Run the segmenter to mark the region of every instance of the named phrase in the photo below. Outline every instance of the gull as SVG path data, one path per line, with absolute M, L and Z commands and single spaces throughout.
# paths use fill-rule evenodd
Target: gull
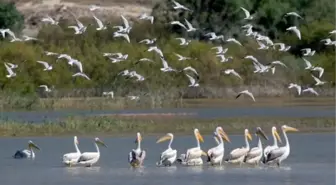
M 155 38 L 153 39 L 145 39 L 140 41 L 139 43 L 145 43 L 147 45 L 154 44 L 155 43 L 157 39 Z
M 300 41 L 301 39 L 301 35 L 300 30 L 295 26 L 291 26 L 293 27 L 289 27 L 285 30 L 289 31 L 293 31 L 299 39 Z
M 328 45 L 335 45 L 336 43 L 336 41 L 333 41 L 329 38 L 325 39 L 322 39 L 321 42 L 326 42 L 323 44 Z
M 98 28 L 95 29 L 98 31 L 103 30 L 107 29 L 107 28 L 100 19 L 99 19 L 94 15 L 92 13 L 92 15 L 97 23 L 98 27 Z
M 179 21 L 173 21 L 169 23 L 172 25 L 178 25 L 183 28 L 187 30 L 187 27 Z
M 38 87 L 44 88 L 45 92 L 51 92 L 51 91 L 50 87 L 49 89 L 47 85 L 41 85 Z
M 73 28 L 75 30 L 75 34 L 81 34 L 85 32 L 87 28 L 88 27 L 86 27 L 76 18 L 75 18 L 77 26 L 68 26 L 68 28 Z
M 152 46 L 148 48 L 150 49 L 146 50 L 150 52 L 152 51 L 156 51 L 155 52 L 160 55 L 161 59 L 163 56 L 163 54 L 161 50 L 156 46 Z
M 163 58 L 165 57 L 160 57 L 163 65 L 163 68 L 160 68 L 161 71 L 166 72 L 176 71 L 176 70 L 172 68 L 169 66 L 168 67 L 168 62 Z
M 245 18 L 243 19 L 251 20 L 255 17 L 251 16 L 249 11 L 242 7 L 239 7 L 244 11 L 245 14 Z
M 12 69 L 18 68 L 18 65 L 16 64 L 14 64 L 6 62 L 7 65 Z
M 233 69 L 227 69 L 223 72 L 228 75 L 231 74 L 241 79 L 243 78 Z
M 112 91 L 108 92 L 103 92 L 103 96 L 111 96 L 111 98 L 114 98 L 114 92 Z
M 310 92 L 316 95 L 316 96 L 320 95 L 312 88 L 307 88 L 301 91 L 304 92 Z
M 44 53 L 48 56 L 56 55 L 60 55 L 58 53 L 46 51 Z
M 41 21 L 44 22 L 48 22 L 52 24 L 53 25 L 58 25 L 59 22 L 56 21 L 48 15 L 44 18 L 43 17 Z
M 115 56 L 119 59 L 127 59 L 128 58 L 128 54 L 125 54 L 125 55 L 119 52 L 120 53 L 103 53 L 103 56 L 112 57 L 110 56 Z
M 129 100 L 138 100 L 139 98 L 139 96 L 129 96 L 127 97 L 131 99 Z
M 174 54 L 179 58 L 178 61 L 190 60 L 192 58 L 188 57 L 185 57 L 179 54 L 175 53 Z
M 273 65 L 274 66 L 276 64 L 280 65 L 287 68 L 287 66 L 283 63 L 280 61 L 273 61 L 267 65 Z
M 301 93 L 301 86 L 297 84 L 291 83 L 290 83 L 288 87 L 289 89 L 294 88 L 296 88 L 299 96 Z
M 137 71 L 133 71 L 128 74 L 132 77 L 136 77 L 138 79 L 135 81 L 143 81 L 146 79 L 141 75 L 136 72 Z
M 229 59 L 233 59 L 233 57 L 229 56 L 230 57 L 225 57 L 225 55 L 223 54 L 219 54 L 217 55 L 216 56 L 216 57 L 220 57 L 221 58 L 220 62 L 223 63 L 230 61 L 229 60 Z
M 9 74 L 5 76 L 8 78 L 15 77 L 16 75 L 15 71 L 14 73 L 12 69 L 13 68 L 10 68 L 5 62 L 4 64 L 6 69 L 8 73 Z
M 23 35 L 22 38 L 23 36 L 23 41 L 37 40 L 39 39 L 35 38 L 29 36 Z
M 124 70 L 119 73 L 118 74 L 118 75 L 125 76 L 129 75 L 130 71 L 129 73 L 129 70 L 125 69 L 127 70 Z
M 80 72 L 83 73 L 83 69 L 82 64 L 81 62 L 75 59 L 73 59 L 71 63 L 72 64 L 68 63 L 71 65 L 73 64 L 77 66 Z
M 222 46 L 216 46 L 218 47 L 213 47 L 210 49 L 217 49 L 216 55 L 217 54 L 225 54 L 228 50 L 226 47 L 224 50 Z
M 80 76 L 86 78 L 88 80 L 90 80 L 90 78 L 85 74 L 81 72 L 74 74 L 71 76 L 74 77 Z
M 56 61 L 63 58 L 67 59 L 69 61 L 73 60 L 72 59 L 72 58 L 70 55 L 66 54 L 59 54 L 59 56 L 58 56 Z
M 185 21 L 187 25 L 188 29 L 187 28 L 187 32 L 192 32 L 197 30 L 197 29 L 193 27 L 191 23 L 186 19 L 185 20 Z
M 258 50 L 265 50 L 269 49 L 269 46 L 267 46 L 261 42 L 257 40 L 257 42 L 259 46 Z
M 128 34 L 124 33 L 114 32 L 113 38 L 114 37 L 122 37 L 126 39 L 128 43 L 130 43 L 130 39 Z
M 224 42 L 224 36 L 222 35 L 217 36 L 215 32 L 211 32 L 204 35 L 206 36 L 210 36 L 209 40 L 217 40 L 222 39 Z
M 303 55 L 304 56 L 313 56 L 314 55 L 316 51 L 315 50 L 311 50 L 311 48 L 305 48 L 300 50 L 304 52 Z
M 198 76 L 200 75 L 198 73 L 193 67 L 189 66 L 187 67 L 186 67 L 182 70 L 185 71 L 190 70 L 191 71 Z
M 130 26 L 128 21 L 122 14 L 121 17 L 123 21 L 124 27 L 123 32 L 129 33 L 132 27 Z
M 313 65 L 309 62 L 311 61 L 306 60 L 308 59 L 302 58 L 305 62 L 306 66 L 305 70 L 306 69 L 311 69 L 315 67 L 316 66 L 311 66 Z
M 336 29 L 329 32 L 331 34 L 336 34 Z
M 150 16 L 145 13 L 144 13 L 138 17 L 140 18 L 138 19 L 143 20 L 149 20 L 151 23 L 152 25 L 154 21 L 154 16 Z
M 245 94 L 249 96 L 253 99 L 254 102 L 255 100 L 255 99 L 252 93 L 247 90 L 245 90 L 240 92 L 239 92 L 237 96 L 236 95 L 236 99 L 240 97 L 242 94 Z
M 188 11 L 192 11 L 190 9 L 182 5 L 174 0 L 172 1 L 174 4 L 173 8 L 176 10 L 179 9 L 187 10 Z
M 284 15 L 286 16 L 293 16 L 298 17 L 302 19 L 303 19 L 298 13 L 294 12 L 289 12 Z
M 241 46 L 242 46 L 242 44 L 234 38 L 230 38 L 225 41 L 229 42 L 233 42 Z
M 102 8 L 96 5 L 90 5 L 89 10 L 92 11 L 99 9 L 100 9 Z
M 141 62 L 153 62 L 153 60 L 146 58 L 143 58 L 139 59 L 136 63 L 135 61 L 135 65 Z
M 320 67 L 314 67 L 310 70 L 314 71 L 318 71 L 319 73 L 319 78 L 321 78 L 324 72 L 324 68 Z
M 4 37 L 5 39 L 6 33 L 12 37 L 12 38 L 16 38 L 15 33 L 14 35 L 14 31 L 13 33 L 10 29 L 0 29 L 0 31 L 2 35 L 3 39 Z
M 200 85 L 196 82 L 195 78 L 194 78 L 191 76 L 187 74 L 186 75 L 188 78 L 190 82 L 189 87 L 197 87 Z
M 314 79 L 316 82 L 315 86 L 322 85 L 328 82 L 325 81 L 322 81 L 318 78 L 312 75 L 311 75 Z
M 180 45 L 189 45 L 189 44 L 191 41 L 192 40 L 188 40 L 184 38 L 174 38 L 180 40 L 181 44 L 180 42 Z
M 36 61 L 39 63 L 43 65 L 44 67 L 43 71 L 49 71 L 53 69 L 52 65 L 49 65 L 47 62 L 43 61 Z
M 247 59 L 251 59 L 253 62 L 258 63 L 259 63 L 257 59 L 253 56 L 252 55 L 248 55 L 243 58 Z

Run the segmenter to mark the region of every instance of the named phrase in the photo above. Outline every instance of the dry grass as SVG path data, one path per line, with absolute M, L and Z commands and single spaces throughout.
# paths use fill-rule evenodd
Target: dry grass
M 139 131 L 146 135 L 171 132 L 177 134 L 191 134 L 193 129 L 196 128 L 200 129 L 204 135 L 213 133 L 214 128 L 218 126 L 222 126 L 228 134 L 241 134 L 246 127 L 252 131 L 259 126 L 268 132 L 272 126 L 280 126 L 284 124 L 298 128 L 302 132 L 334 132 L 335 124 L 335 118 L 291 118 L 253 117 L 217 119 L 211 120 L 199 120 L 184 118 L 172 118 L 165 117 L 165 119 L 154 119 L 122 118 L 100 117 L 83 118 L 77 117 L 58 122 L 52 122 L 41 124 L 20 123 L 5 121 L 0 122 L 0 136 L 49 136 L 72 135 L 74 134 L 79 135 L 125 135 L 132 134 Z

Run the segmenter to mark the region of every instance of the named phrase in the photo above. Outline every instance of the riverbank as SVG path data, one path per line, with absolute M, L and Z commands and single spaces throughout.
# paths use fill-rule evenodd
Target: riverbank
M 25 123 L 6 121 L 0 121 L 0 136 L 5 137 L 41 136 L 63 136 L 72 135 L 85 136 L 106 135 L 110 136 L 131 135 L 138 131 L 146 135 L 159 134 L 170 132 L 177 134 L 192 134 L 192 129 L 197 128 L 204 134 L 212 134 L 215 127 L 222 126 L 228 134 L 241 134 L 246 127 L 252 131 L 259 126 L 268 132 L 272 126 L 277 126 L 279 127 L 284 124 L 298 128 L 302 132 L 335 132 L 335 118 L 285 118 L 263 117 L 248 117 L 236 118 L 216 119 L 208 120 L 179 117 L 165 117 L 164 119 L 161 117 L 141 117 L 143 118 L 134 117 L 116 118 L 112 116 L 101 116 L 97 117 L 90 117 L 86 118 L 80 117 L 73 117 L 61 121 L 47 122 L 39 124 Z
M 33 100 L 30 100 L 26 98 L 0 98 L 0 111 L 14 111 L 27 110 L 31 111 L 46 110 L 108 110 L 142 109 L 163 108 L 201 108 L 224 107 L 286 107 L 305 106 L 330 109 L 335 107 L 335 97 L 293 97 L 289 96 L 285 97 L 256 97 L 256 102 L 251 101 L 248 97 L 242 97 L 239 99 L 235 99 L 233 94 L 232 97 L 220 98 L 211 98 L 207 99 L 203 98 L 191 99 L 167 99 L 163 100 L 158 98 L 144 97 L 139 97 L 139 100 L 131 100 L 130 98 L 118 97 L 113 98 L 107 97 L 94 97 L 72 98 L 37 98 Z

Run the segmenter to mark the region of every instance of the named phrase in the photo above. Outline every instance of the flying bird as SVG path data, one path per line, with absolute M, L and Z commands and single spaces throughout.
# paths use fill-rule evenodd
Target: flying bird
M 154 21 L 154 16 L 150 16 L 145 13 L 144 13 L 138 17 L 140 18 L 138 19 L 143 20 L 149 20 L 151 23 L 152 25 Z
M 320 95 L 312 88 L 307 88 L 302 91 L 303 92 L 309 92 L 315 94 L 316 96 Z
M 52 65 L 49 65 L 47 62 L 43 61 L 36 61 L 39 63 L 43 65 L 44 67 L 43 71 L 44 70 L 45 71 L 49 71 L 53 69 Z
M 15 77 L 16 75 L 15 71 L 14 73 L 12 69 L 13 68 L 10 68 L 5 62 L 4 64 L 6 69 L 8 73 L 9 74 L 5 76 L 8 78 Z
M 148 48 L 150 49 L 146 50 L 150 52 L 152 51 L 156 52 L 159 56 L 160 54 L 161 59 L 163 57 L 163 53 L 162 53 L 161 49 L 160 49 L 156 46 L 152 46 Z
M 301 89 L 302 89 L 300 85 L 292 83 L 290 83 L 288 87 L 289 89 L 296 88 L 296 89 L 298 93 L 299 96 L 301 93 Z
M 107 28 L 100 19 L 98 19 L 93 13 L 92 15 L 96 22 L 98 26 L 98 28 L 96 28 L 97 31 L 104 30 L 108 29 Z
M 314 67 L 310 70 L 314 71 L 318 71 L 319 73 L 319 78 L 321 78 L 324 72 L 324 68 L 320 67 Z
M 239 42 L 239 41 L 234 38 L 230 38 L 226 40 L 228 42 L 232 42 L 237 44 L 241 46 L 243 45 Z
M 50 87 L 49 89 L 47 85 L 41 85 L 38 87 L 44 88 L 45 92 L 51 92 L 51 91 Z
M 313 56 L 314 55 L 316 51 L 315 50 L 311 50 L 311 48 L 305 48 L 300 50 L 303 51 L 303 56 Z
M 293 16 L 303 19 L 298 13 L 294 12 L 289 12 L 284 15 L 286 16 Z
M 245 90 L 240 92 L 239 92 L 237 96 L 236 95 L 236 99 L 240 97 L 242 94 L 245 94 L 249 96 L 253 99 L 254 102 L 255 100 L 255 99 L 252 93 L 247 90 Z
M 293 31 L 299 39 L 300 41 L 301 39 L 301 35 L 300 30 L 295 26 L 293 26 L 286 29 L 288 31 Z
M 43 17 L 41 21 L 44 22 L 48 22 L 53 25 L 58 25 L 59 22 L 56 21 L 48 15 L 44 18 Z
M 322 81 L 318 78 L 313 75 L 311 75 L 315 81 L 316 82 L 315 86 L 322 85 L 328 82 L 325 81 Z
M 87 80 L 91 80 L 87 75 L 81 72 L 79 72 L 71 76 L 73 77 L 77 77 L 77 76 L 86 78 Z
M 196 71 L 197 70 L 190 66 L 186 67 L 182 70 L 185 71 L 189 70 L 192 71 L 195 75 L 199 76 L 198 72 Z
M 308 69 L 312 69 L 316 66 L 311 66 L 313 65 L 309 62 L 311 61 L 306 60 L 308 59 L 302 58 L 305 62 L 306 66 L 305 70 L 306 68 L 306 70 Z
M 130 43 L 130 39 L 128 34 L 124 33 L 114 32 L 113 38 L 114 37 L 121 37 L 125 38 L 128 43 Z
M 225 54 L 228 50 L 228 48 L 223 49 L 223 47 L 221 46 L 216 46 L 218 47 L 213 47 L 210 49 L 217 49 L 216 55 L 217 54 Z
M 233 75 L 241 79 L 243 78 L 233 69 L 227 69 L 223 71 L 225 72 L 224 73 L 228 75 L 232 74 Z
M 192 11 L 190 9 L 173 0 L 172 3 L 173 1 L 174 5 L 173 7 L 175 10 L 180 9 L 187 10 L 188 11 Z
M 6 62 L 5 64 L 6 64 L 12 69 L 18 68 L 18 65 L 16 64 L 14 64 Z
M 191 76 L 187 74 L 186 75 L 188 78 L 190 82 L 189 88 L 190 87 L 197 87 L 200 85 L 196 82 L 195 78 L 194 78 Z
M 176 53 L 173 53 L 179 58 L 178 61 L 190 60 L 191 58 L 190 57 L 186 57 Z
M 180 40 L 180 44 L 181 46 L 185 46 L 190 44 L 191 40 L 188 40 L 184 38 L 176 38 L 174 39 Z
M 245 17 L 244 19 L 248 20 L 252 20 L 254 17 L 250 15 L 250 12 L 244 8 L 243 7 L 239 7 L 244 11 Z

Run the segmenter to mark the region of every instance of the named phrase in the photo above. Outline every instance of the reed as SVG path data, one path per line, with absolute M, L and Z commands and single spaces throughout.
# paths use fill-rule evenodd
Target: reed
M 239 134 L 246 128 L 253 130 L 254 129 L 259 126 L 266 130 L 270 130 L 271 126 L 280 126 L 284 124 L 298 128 L 302 132 L 334 132 L 335 124 L 335 118 L 290 118 L 254 117 L 231 118 L 207 120 L 182 117 L 177 117 L 170 115 L 164 116 L 123 117 L 107 116 L 101 116 L 85 118 L 78 117 L 74 117 L 58 122 L 47 122 L 38 124 L 14 122 L 12 121 L 0 121 L 0 136 L 44 136 L 79 135 L 127 135 L 136 132 L 141 132 L 144 134 L 156 134 L 170 132 L 178 134 L 191 134 L 193 129 L 196 128 L 200 129 L 203 134 L 211 134 L 216 126 L 221 126 L 230 134 Z

